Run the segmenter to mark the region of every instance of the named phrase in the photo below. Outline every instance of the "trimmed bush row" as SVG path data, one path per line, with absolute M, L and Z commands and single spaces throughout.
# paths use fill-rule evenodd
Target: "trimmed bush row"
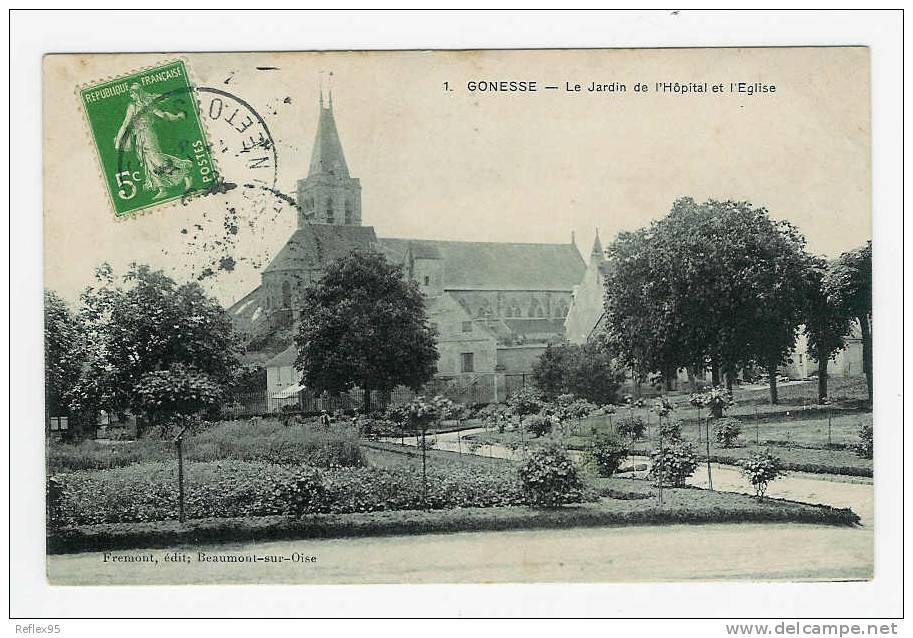
M 64 474 L 54 477 L 61 485 L 60 505 L 52 516 L 57 525 L 87 525 L 107 523 L 161 521 L 178 518 L 177 463 L 137 463 L 125 468 Z M 219 463 L 185 463 L 185 510 L 188 518 L 249 517 L 297 514 L 299 505 L 291 491 L 298 482 L 302 469 L 259 462 L 225 461 Z M 305 504 L 305 512 L 340 513 L 416 509 L 425 507 L 421 472 L 402 466 L 393 471 L 385 468 L 363 467 L 359 468 L 338 468 L 320 472 L 324 492 L 318 501 Z M 433 509 L 468 507 L 489 507 L 524 503 L 525 499 L 511 466 L 499 469 L 476 467 L 429 468 L 427 506 Z
M 281 516 L 246 518 L 200 519 L 181 525 L 176 521 L 98 525 L 49 531 L 47 545 L 49 553 L 59 553 L 195 545 L 210 543 L 295 539 L 309 539 L 518 529 L 588 527 L 682 523 L 769 522 L 795 522 L 816 524 L 851 525 L 858 524 L 859 518 L 851 510 L 772 499 L 760 500 L 744 495 L 707 492 L 700 490 L 684 488 L 665 490 L 663 507 L 654 502 L 607 499 L 598 502 L 547 510 L 523 507 L 476 508 L 427 511 L 374 512 L 357 514 L 316 514 L 297 519 Z

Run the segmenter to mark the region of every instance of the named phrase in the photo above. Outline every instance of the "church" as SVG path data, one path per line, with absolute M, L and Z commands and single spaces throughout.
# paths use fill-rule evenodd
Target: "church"
M 259 347 L 279 353 L 267 362 L 269 393 L 296 385 L 294 327 L 300 313 L 308 312 L 300 304 L 302 289 L 319 278 L 329 263 L 354 251 L 379 251 L 408 274 L 425 294 L 427 315 L 437 335 L 438 377 L 468 381 L 481 375 L 526 375 L 547 345 L 565 339 L 565 323 L 576 286 L 580 283 L 587 268 L 572 238 L 566 243 L 512 243 L 417 239 L 378 236 L 374 227 L 363 225 L 361 182 L 350 174 L 334 116 L 332 96 L 326 105 L 321 95 L 318 125 L 307 176 L 297 182 L 297 228 L 268 266 L 261 273 L 261 285 L 231 306 L 228 311 L 237 329 L 246 336 L 252 350 Z

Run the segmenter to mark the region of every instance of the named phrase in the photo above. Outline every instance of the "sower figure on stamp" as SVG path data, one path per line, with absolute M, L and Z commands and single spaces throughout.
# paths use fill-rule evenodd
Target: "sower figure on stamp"
M 167 196 L 166 190 L 182 184 L 186 190 L 190 190 L 192 161 L 164 153 L 161 149 L 153 127 L 154 117 L 169 121 L 183 120 L 186 116 L 185 112 L 171 113 L 155 107 L 156 96 L 148 93 L 135 83 L 130 86 L 131 101 L 126 110 L 123 122 L 114 140 L 115 149 L 119 151 L 134 151 L 140 164 L 144 170 L 143 190 L 156 191 L 155 199 Z

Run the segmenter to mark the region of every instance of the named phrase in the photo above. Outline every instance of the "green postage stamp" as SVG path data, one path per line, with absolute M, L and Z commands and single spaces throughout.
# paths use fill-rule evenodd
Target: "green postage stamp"
M 183 61 L 175 61 L 80 89 L 80 96 L 98 154 L 104 180 L 115 214 L 119 217 L 170 202 L 210 188 L 216 183 L 216 174 L 210 151 L 197 109 L 196 98 Z

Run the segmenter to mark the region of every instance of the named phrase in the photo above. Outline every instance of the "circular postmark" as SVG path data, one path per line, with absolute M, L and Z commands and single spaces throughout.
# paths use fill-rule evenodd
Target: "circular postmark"
M 266 121 L 249 101 L 221 88 L 198 86 L 160 95 L 147 108 L 155 108 L 166 100 L 172 112 L 194 108 L 203 124 L 212 163 L 212 179 L 204 189 L 183 192 L 179 202 L 193 212 L 180 229 L 182 248 L 175 267 L 198 280 L 234 275 L 239 267 L 248 271 L 245 280 L 267 263 L 276 242 L 276 221 L 281 217 L 296 219 L 297 204 L 294 197 L 279 190 L 279 154 L 276 142 Z M 118 156 L 118 171 L 137 171 L 137 155 L 128 153 L 122 144 Z M 192 159 L 197 155 L 191 140 L 177 140 L 178 157 Z

